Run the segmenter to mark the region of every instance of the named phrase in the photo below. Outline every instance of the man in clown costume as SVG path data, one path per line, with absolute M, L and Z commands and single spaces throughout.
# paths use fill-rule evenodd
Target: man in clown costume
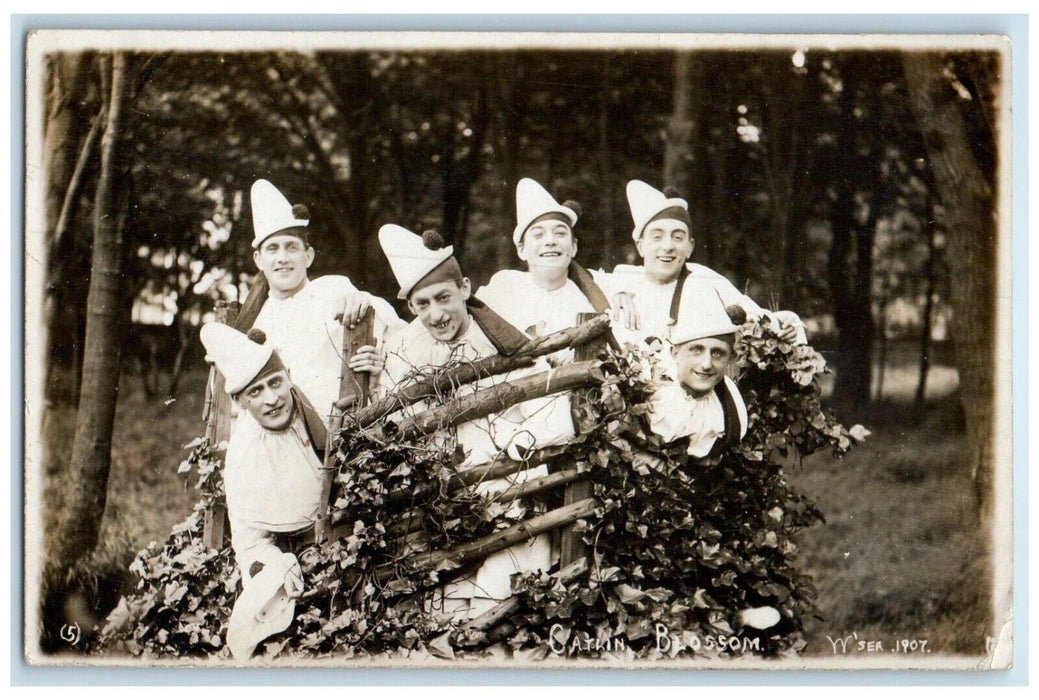
M 325 425 L 303 393 L 295 387 L 280 356 L 258 331 L 251 331 L 249 337 L 228 326 L 211 322 L 201 328 L 201 338 L 210 359 L 224 376 L 226 389 L 241 411 L 228 444 L 223 475 L 233 551 L 242 576 L 243 592 L 236 603 L 229 622 L 228 645 L 235 658 L 248 658 L 259 641 L 286 628 L 294 616 L 294 599 L 303 592 L 303 579 L 294 551 L 315 541 L 314 526 L 323 511 L 321 497 L 323 484 L 321 455 L 327 439 Z
M 381 388 L 387 392 L 418 374 L 453 363 L 472 361 L 497 354 L 512 355 L 529 338 L 471 294 L 471 283 L 462 273 L 451 246 L 445 246 L 437 233 L 429 230 L 421 237 L 399 226 L 389 224 L 380 228 L 379 241 L 400 286 L 399 296 L 418 317 L 386 343 L 387 355 Z M 564 443 L 574 435 L 568 395 L 562 394 L 516 404 L 503 412 L 456 425 L 457 444 L 463 454 L 459 469 L 478 465 L 505 454 L 518 459 L 534 448 Z M 430 602 L 431 608 L 460 620 L 477 616 L 511 595 L 511 574 L 523 571 L 548 570 L 554 558 L 548 536 L 540 536 L 489 556 L 476 571 L 439 589 Z M 483 481 L 477 488 L 481 494 L 491 495 L 532 478 L 548 475 L 544 465 L 527 469 L 511 477 Z M 531 368 L 484 380 L 462 390 L 472 391 L 549 367 L 543 360 Z M 519 518 L 526 508 L 515 501 L 510 514 Z M 408 410 L 421 411 L 425 406 L 417 405 Z
M 573 231 L 581 211 L 577 203 L 569 200 L 561 204 L 537 182 L 529 178 L 522 178 L 518 183 L 516 193 L 517 224 L 511 235 L 518 256 L 526 265 L 527 271 L 503 270 L 493 275 L 488 284 L 476 291 L 476 296 L 500 314 L 513 325 L 534 335 L 542 336 L 574 326 L 580 313 L 602 313 L 610 310 L 610 304 L 590 273 L 576 262 L 578 243 Z M 574 356 L 571 350 L 552 355 L 552 364 L 561 365 Z
M 377 344 L 389 333 L 405 326 L 387 302 L 357 289 L 346 276 L 328 275 L 310 281 L 308 273 L 316 254 L 309 237 L 309 214 L 304 206 L 291 204 L 272 183 L 261 179 L 252 184 L 250 199 L 254 226 L 253 260 L 264 277 L 269 291 L 258 310 L 244 308 L 235 326 L 244 331 L 254 327 L 263 330 L 293 374 L 294 382 L 311 401 L 327 425 L 333 402 L 338 398 L 344 325 L 351 326 L 359 321 L 371 306 L 376 314 L 375 333 Z M 355 371 L 376 374 L 381 370 L 382 356 L 375 346 L 364 346 L 351 356 L 350 367 Z
M 789 311 L 767 312 L 720 274 L 703 265 L 688 262 L 696 246 L 687 202 L 672 191 L 665 193 L 639 180 L 630 180 L 625 189 L 634 225 L 632 237 L 642 261 L 641 265 L 618 264 L 609 275 L 597 276 L 597 280 L 609 294 L 628 332 L 621 337 L 626 340 L 640 341 L 650 338 L 665 340 L 682 311 L 683 288 L 694 287 L 701 291 L 712 291 L 726 307 L 740 306 L 752 321 L 768 315 L 782 337 L 792 343 L 806 343 L 804 327 L 797 315 Z

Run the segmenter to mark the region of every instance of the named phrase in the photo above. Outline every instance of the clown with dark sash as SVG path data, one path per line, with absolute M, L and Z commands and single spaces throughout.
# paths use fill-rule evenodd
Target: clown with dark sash
M 370 307 L 374 307 L 376 319 L 374 335 L 378 344 L 387 334 L 405 325 L 386 301 L 357 289 L 345 275 L 327 275 L 310 281 L 308 271 L 316 256 L 309 239 L 309 214 L 302 205 L 291 205 L 272 183 L 261 179 L 252 184 L 250 198 L 254 229 L 253 258 L 265 278 L 259 294 L 251 295 L 234 325 L 242 332 L 254 327 L 262 330 L 292 372 L 295 384 L 308 396 L 326 424 L 334 401 L 338 399 L 339 380 L 342 372 L 342 343 L 344 326 L 358 322 Z M 356 372 L 378 373 L 381 369 L 381 355 L 375 346 L 364 346 L 352 354 L 349 367 Z
M 399 296 L 417 316 L 403 331 L 391 337 L 386 344 L 387 356 L 380 384 L 386 393 L 417 375 L 458 362 L 472 361 L 498 354 L 513 355 L 529 338 L 471 294 L 471 283 L 462 273 L 451 246 L 445 246 L 437 233 L 428 231 L 422 237 L 390 223 L 379 230 L 379 241 L 400 286 Z M 562 394 L 520 403 L 500 413 L 462 423 L 454 427 L 458 446 L 463 454 L 458 470 L 482 464 L 506 453 L 515 459 L 536 448 L 565 443 L 574 435 L 568 394 Z M 523 571 L 548 570 L 554 560 L 549 538 L 543 535 L 489 556 L 475 573 L 442 586 L 431 602 L 432 609 L 451 614 L 455 620 L 477 616 L 511 595 L 511 574 Z M 480 482 L 476 490 L 485 496 L 500 493 L 512 485 L 548 474 L 543 464 L 513 476 Z M 458 391 L 473 391 L 550 368 L 540 359 L 534 366 L 483 380 Z M 526 508 L 515 502 L 510 515 L 521 518 Z M 412 413 L 426 409 L 420 403 L 407 410 Z
M 628 332 L 618 330 L 618 339 L 637 343 L 651 337 L 666 341 L 670 328 L 680 315 L 684 287 L 713 291 L 726 307 L 739 305 L 751 320 L 757 320 L 767 313 L 778 327 L 781 336 L 791 343 L 806 343 L 804 327 L 797 315 L 789 311 L 767 312 L 723 276 L 704 265 L 688 262 L 695 248 L 687 202 L 670 192 L 666 194 L 639 180 L 631 180 L 627 185 L 626 194 L 634 224 L 632 238 L 643 261 L 642 265 L 618 264 L 610 275 L 597 274 L 596 279 L 610 297 Z
M 675 378 L 662 378 L 651 400 L 650 422 L 652 431 L 668 443 L 685 438 L 689 440 L 687 454 L 694 458 L 718 457 L 722 451 L 738 443 L 746 433 L 748 422 L 746 406 L 735 383 L 727 374 L 734 352 L 736 327 L 714 291 L 690 287 L 683 290 L 682 312 L 669 333 Z
M 747 409 L 738 388 L 727 372 L 734 357 L 735 336 L 737 329 L 714 289 L 689 286 L 682 291 L 682 312 L 669 332 L 670 351 L 675 377 L 661 377 L 650 402 L 649 420 L 652 432 L 661 437 L 665 444 L 687 439 L 686 455 L 693 461 L 717 461 L 723 453 L 738 444 L 746 434 L 748 427 Z M 740 623 L 750 628 L 765 630 L 775 626 L 780 620 L 780 612 L 771 605 L 742 609 L 739 614 Z
M 292 384 L 287 368 L 270 344 L 262 344 L 262 332 L 252 330 L 249 337 L 225 325 L 210 322 L 201 328 L 201 338 L 210 359 L 224 376 L 226 389 L 241 410 L 228 444 L 223 475 L 234 556 L 242 574 L 243 590 L 231 614 L 227 638 L 229 649 L 236 658 L 248 658 L 259 641 L 286 628 L 293 619 L 295 600 L 303 591 L 303 579 L 294 550 L 314 541 L 314 526 L 322 510 L 322 456 L 327 437 L 325 425 L 305 396 Z
M 603 313 L 611 308 L 606 296 L 595 282 L 590 272 L 575 262 L 578 244 L 573 229 L 581 212 L 577 203 L 569 200 L 560 205 L 538 182 L 528 178 L 519 180 L 516 191 L 517 224 L 511 236 L 518 256 L 527 266 L 527 271 L 502 270 L 494 274 L 488 283 L 476 292 L 476 296 L 500 314 L 513 325 L 535 335 L 542 336 L 575 326 L 578 313 Z M 573 357 L 573 351 L 562 351 L 551 356 L 550 361 L 557 367 Z

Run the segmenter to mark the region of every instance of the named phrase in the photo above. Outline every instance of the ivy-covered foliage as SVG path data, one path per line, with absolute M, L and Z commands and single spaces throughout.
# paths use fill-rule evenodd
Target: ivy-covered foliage
M 201 496 L 191 514 L 182 522 L 174 526 L 168 539 L 161 545 L 154 542 L 140 552 L 129 568 L 138 579 L 136 594 L 122 598 L 110 616 L 98 644 L 101 649 L 110 648 L 136 654 L 230 658 L 224 644 L 227 622 L 239 588 L 240 576 L 229 546 L 218 550 L 205 547 L 203 536 L 206 513 L 224 505 L 221 464 L 207 440 L 200 438 L 188 444 L 189 456 L 178 468 L 181 473 L 195 472 L 199 477 L 195 485 Z
M 332 519 L 345 527 L 340 536 L 298 552 L 306 586 L 290 628 L 260 645 L 257 653 L 269 657 L 330 655 L 345 656 L 482 654 L 491 648 L 526 660 L 559 654 L 591 657 L 621 653 L 628 657 L 750 653 L 771 656 L 800 648 L 803 621 L 813 610 L 814 588 L 796 566 L 796 533 L 822 518 L 813 505 L 788 487 L 783 470 L 823 447 L 840 456 L 866 434 L 858 425 L 850 432 L 821 410 L 818 376 L 826 366 L 814 349 L 783 342 L 766 321 L 743 325 L 736 348 L 741 388 L 748 409 L 749 431 L 742 444 L 715 460 L 687 458 L 685 439 L 666 445 L 647 429 L 646 416 L 658 368 L 651 356 L 632 349 L 603 356 L 601 384 L 580 407 L 581 434 L 553 462 L 553 469 L 578 467 L 594 487 L 595 514 L 572 525 L 587 546 L 588 569 L 566 583 L 543 571 L 513 576 L 518 605 L 489 629 L 464 628 L 426 610 L 427 593 L 468 568 L 450 559 L 416 560 L 416 552 L 449 549 L 515 524 L 525 513 L 449 479 L 456 472 L 453 445 L 440 434 L 407 441 L 396 438 L 393 424 L 342 430 L 336 445 L 338 470 L 333 492 Z M 104 634 L 104 646 L 147 655 L 226 656 L 221 643 L 239 579 L 229 549 L 205 551 L 200 542 L 203 509 L 220 499 L 216 463 L 206 442 L 195 444 L 187 465 L 198 470 L 203 497 L 192 516 L 176 528 L 165 545 L 142 551 L 132 568 L 141 579 L 136 595 L 121 601 Z M 748 624 L 747 611 L 764 608 L 778 612 L 779 621 L 762 630 Z M 553 495 L 547 507 L 561 504 L 561 494 Z

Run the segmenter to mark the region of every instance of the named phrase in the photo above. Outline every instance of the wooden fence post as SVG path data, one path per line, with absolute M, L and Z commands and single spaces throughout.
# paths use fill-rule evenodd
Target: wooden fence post
M 583 541 L 580 534 L 573 533 L 573 524 L 560 529 L 560 567 L 564 568 L 582 558 L 592 561 L 588 547 Z M 580 435 L 590 429 L 586 416 L 586 407 L 591 403 L 590 388 L 572 392 L 571 398 L 572 415 L 576 434 Z M 564 492 L 564 506 L 588 499 L 593 495 L 591 482 L 585 478 L 567 485 Z M 600 336 L 587 343 L 575 347 L 574 363 L 595 359 L 605 349 L 606 341 L 605 336 Z M 583 312 L 578 314 L 578 324 L 584 323 L 599 314 Z
M 224 378 L 215 365 L 210 368 L 203 418 L 206 422 L 205 436 L 214 452 L 225 449 L 230 432 L 231 414 L 231 400 L 225 389 Z M 206 547 L 220 549 L 223 545 L 225 534 L 228 530 L 226 505 L 213 505 L 205 510 L 203 538 Z M 215 305 L 216 321 L 233 326 L 239 309 L 237 302 L 217 301 Z
M 369 308 L 362 320 L 352 328 L 344 328 L 341 371 L 338 402 L 346 397 L 355 397 L 352 408 L 362 408 L 369 402 L 371 388 L 371 374 L 367 372 L 354 372 L 349 366 L 349 362 L 358 349 L 366 345 L 374 345 L 374 309 Z M 322 514 L 315 525 L 315 541 L 321 542 L 328 538 L 334 530 L 330 520 L 330 494 L 336 471 L 335 453 L 334 446 L 336 437 L 343 425 L 343 408 L 337 405 L 332 408 L 325 452 L 321 502 Z
M 369 308 L 362 320 L 352 329 L 344 328 L 342 367 L 339 390 L 339 399 L 349 396 L 356 396 L 355 408 L 363 407 L 368 403 L 370 396 L 370 385 L 371 375 L 367 372 L 355 373 L 349 366 L 349 361 L 359 348 L 368 345 L 374 345 L 374 309 Z

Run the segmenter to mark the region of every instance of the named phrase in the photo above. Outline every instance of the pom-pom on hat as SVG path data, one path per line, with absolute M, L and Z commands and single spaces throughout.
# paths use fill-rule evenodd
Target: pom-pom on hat
M 547 190 L 534 180 L 530 178 L 522 178 L 517 185 L 516 195 L 517 225 L 513 233 L 513 241 L 518 247 L 528 227 L 538 219 L 547 214 L 560 214 L 571 227 L 576 224 L 579 214 L 573 208 L 557 202 Z
M 250 194 L 250 201 L 252 213 L 254 232 L 252 247 L 257 248 L 268 237 L 286 229 L 307 227 L 309 223 L 309 214 L 304 206 L 300 205 L 293 206 L 273 184 L 263 178 L 253 183 Z
M 436 232 L 428 231 L 420 236 L 396 224 L 386 224 L 380 228 L 378 236 L 380 245 L 390 264 L 391 269 L 400 287 L 398 298 L 407 299 L 414 290 L 433 283 L 433 272 L 444 265 L 441 271 L 444 275 L 436 275 L 436 281 L 441 281 L 440 277 L 455 279 L 461 279 L 461 272 L 453 257 L 453 246 L 443 246 L 443 241 Z
M 678 209 L 675 215 L 680 215 L 683 211 L 688 219 L 688 203 L 669 188 L 668 195 L 640 180 L 632 180 L 627 183 L 626 192 L 627 198 L 634 223 L 632 235 L 634 241 L 638 241 L 645 227 L 661 213 L 669 209 Z
M 215 363 L 219 371 L 224 375 L 226 391 L 233 396 L 250 385 L 259 377 L 284 368 L 271 346 L 255 342 L 244 334 L 224 324 L 212 322 L 203 325 L 200 332 L 202 342 L 206 349 L 206 359 Z
M 729 336 L 725 340 L 731 344 L 733 336 L 737 329 L 718 294 L 712 287 L 706 287 L 687 283 L 683 288 L 678 321 L 670 328 L 669 339 L 674 347 L 688 342 L 705 338 Z

